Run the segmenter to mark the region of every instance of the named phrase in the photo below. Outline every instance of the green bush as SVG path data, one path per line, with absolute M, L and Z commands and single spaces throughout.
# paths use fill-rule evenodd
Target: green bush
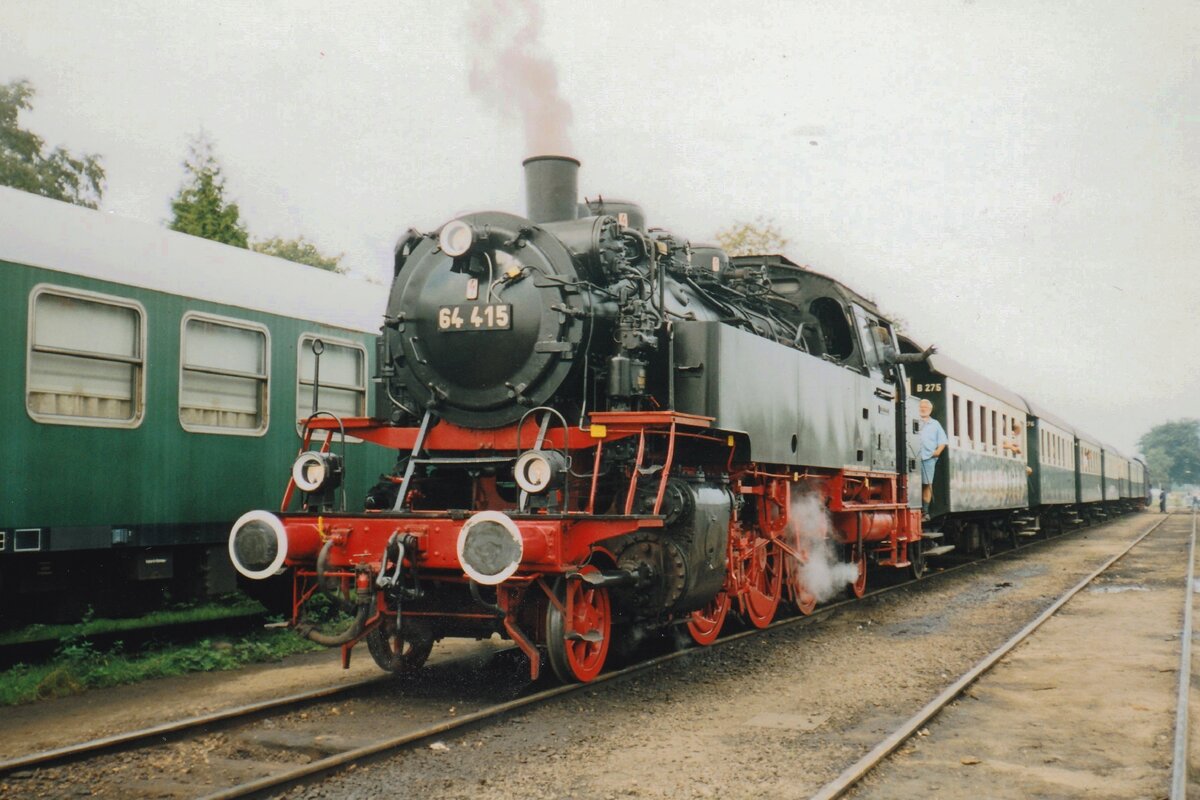
M 167 646 L 136 654 L 126 653 L 119 641 L 106 651 L 101 653 L 84 637 L 68 638 L 52 661 L 36 665 L 19 665 L 0 673 L 0 705 L 14 705 L 80 693 L 90 688 L 100 688 L 133 683 L 154 678 L 175 676 L 195 672 L 229 670 L 251 663 L 277 661 L 288 655 L 322 649 L 290 630 L 272 629 L 253 633 L 233 641 L 202 640 L 191 644 Z

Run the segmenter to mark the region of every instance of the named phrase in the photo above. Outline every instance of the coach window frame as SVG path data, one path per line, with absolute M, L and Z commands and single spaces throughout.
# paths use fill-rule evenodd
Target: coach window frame
M 329 353 L 329 347 L 339 347 L 356 351 L 360 354 L 359 373 L 360 384 L 356 386 L 321 381 L 322 390 L 327 387 L 341 391 L 354 392 L 358 398 L 358 407 L 355 416 L 364 417 L 368 415 L 368 379 L 367 374 L 369 366 L 367 349 L 362 343 L 347 339 L 326 336 L 312 331 L 301 332 L 297 341 L 295 407 L 298 414 L 296 425 L 298 435 L 303 435 L 302 421 L 311 414 L 311 392 L 306 412 L 301 415 L 300 399 L 302 387 L 307 386 L 311 387 L 315 382 L 312 378 L 305 380 L 303 367 L 305 352 L 311 353 L 311 343 L 318 339 L 326 345 L 325 353 Z M 358 443 L 363 440 L 348 435 L 345 440 L 349 443 Z M 341 434 L 334 434 L 334 442 L 341 441 Z M 314 434 L 314 443 L 319 438 Z
M 27 325 L 25 391 L 25 409 L 30 418 L 38 423 L 90 427 L 136 429 L 143 423 L 146 408 L 147 312 L 144 304 L 130 298 L 46 283 L 34 285 L 30 292 Z M 35 353 L 106 362 L 127 364 L 133 368 L 131 383 L 131 398 L 132 414 L 128 419 L 52 414 L 35 411 L 30 405 L 31 383 Z M 85 302 L 129 309 L 134 312 L 137 326 L 134 338 L 136 356 L 130 356 L 41 345 L 36 343 L 37 299 L 46 295 L 53 295 Z
M 266 325 L 247 320 L 192 310 L 185 312 L 180 320 L 179 374 L 177 404 L 177 416 L 182 428 L 191 433 L 259 437 L 266 436 L 270 422 L 271 332 Z M 202 425 L 186 422 L 183 417 L 184 381 L 185 373 L 190 372 L 257 381 L 260 423 L 256 428 L 242 428 L 214 425 Z M 258 373 L 249 373 L 206 366 L 189 366 L 186 357 L 188 338 L 188 323 L 194 321 L 255 332 L 262 335 L 262 371 Z

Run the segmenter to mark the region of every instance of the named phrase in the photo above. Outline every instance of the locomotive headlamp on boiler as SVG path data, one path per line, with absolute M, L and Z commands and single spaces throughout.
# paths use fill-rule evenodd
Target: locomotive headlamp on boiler
M 438 238 L 440 248 L 445 254 L 457 259 L 466 254 L 471 248 L 475 241 L 475 232 L 470 224 L 462 220 L 453 220 L 443 226 Z

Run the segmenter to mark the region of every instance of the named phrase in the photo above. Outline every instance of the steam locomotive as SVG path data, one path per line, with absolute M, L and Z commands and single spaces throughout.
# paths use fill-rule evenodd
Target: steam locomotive
M 912 395 L 905 365 L 934 370 L 876 306 L 838 282 L 777 255 L 737 257 L 647 226 L 642 208 L 619 200 L 578 201 L 576 159 L 546 156 L 526 160 L 527 217 L 489 211 L 458 217 L 431 234 L 409 230 L 395 249 L 394 278 L 376 351 L 376 419 L 313 413 L 279 512 L 250 511 L 234 524 L 228 548 L 235 567 L 247 578 L 265 578 L 291 567 L 296 585 L 292 625 L 315 641 L 342 648 L 343 664 L 362 639 L 380 667 L 400 673 L 421 666 L 436 641 L 449 636 L 510 638 L 527 656 L 535 679 L 545 658 L 562 681 L 590 681 L 602 671 L 611 649 L 656 631 L 672 632 L 702 645 L 714 642 L 731 611 L 752 627 L 768 626 L 783 603 L 804 614 L 840 587 L 862 596 L 870 565 L 922 573 L 926 556 L 980 543 L 977 529 L 931 526 L 928 536 L 975 537 L 925 546 L 920 498 L 918 398 Z M 340 485 L 346 466 L 341 443 L 353 437 L 396 451 L 396 464 L 352 510 Z M 328 633 L 309 618 L 308 606 L 318 593 L 334 600 L 351 618 L 345 628 Z M 1027 527 L 1028 504 L 980 514 L 990 537 L 1001 525 Z

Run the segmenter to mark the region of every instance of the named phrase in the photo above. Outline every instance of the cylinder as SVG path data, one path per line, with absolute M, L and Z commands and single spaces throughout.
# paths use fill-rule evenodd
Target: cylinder
M 562 156 L 534 156 L 523 161 L 526 182 L 527 216 L 534 223 L 556 222 L 573 220 L 577 218 L 578 196 L 577 180 L 580 162 L 573 158 Z

